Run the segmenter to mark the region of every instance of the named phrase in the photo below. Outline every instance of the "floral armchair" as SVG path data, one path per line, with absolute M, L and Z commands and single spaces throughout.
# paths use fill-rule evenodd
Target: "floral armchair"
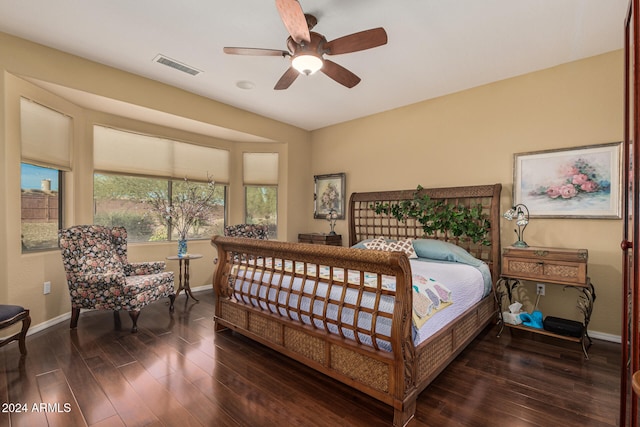
M 97 225 L 79 225 L 58 231 L 58 236 L 71 299 L 72 313 L 70 327 L 76 329 L 81 309 L 100 309 L 113 310 L 116 329 L 120 327 L 119 309 L 128 311 L 133 323 L 131 332 L 137 332 L 137 320 L 141 309 L 150 303 L 165 297 L 170 297 L 170 312 L 174 312 L 174 272 L 165 272 L 165 262 L 151 262 L 129 263 L 127 257 L 127 233 L 124 227 L 108 227 Z
M 230 237 L 243 237 L 256 239 L 267 240 L 268 238 L 268 225 L 252 224 L 237 224 L 239 225 L 227 226 L 224 229 L 224 235 Z

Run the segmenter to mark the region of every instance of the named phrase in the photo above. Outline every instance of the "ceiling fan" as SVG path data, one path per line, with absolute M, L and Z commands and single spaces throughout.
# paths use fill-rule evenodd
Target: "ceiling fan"
M 387 35 L 384 29 L 380 27 L 355 33 L 329 41 L 321 34 L 310 31 L 317 23 L 317 19 L 312 15 L 303 13 L 301 6 L 297 0 L 275 0 L 281 18 L 290 35 L 287 40 L 287 50 L 235 47 L 224 47 L 224 52 L 228 54 L 291 57 L 291 65 L 275 85 L 274 90 L 280 90 L 287 89 L 300 74 L 310 75 L 319 70 L 337 82 L 349 88 L 353 87 L 359 83 L 361 79 L 352 72 L 332 61 L 323 57 L 325 55 L 336 55 L 360 51 L 380 46 L 387 43 Z

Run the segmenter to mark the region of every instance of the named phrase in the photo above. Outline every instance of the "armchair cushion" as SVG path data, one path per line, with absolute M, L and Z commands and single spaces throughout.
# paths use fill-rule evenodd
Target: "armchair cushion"
M 158 261 L 154 262 L 148 262 L 128 263 L 124 264 L 124 271 L 126 276 L 144 275 L 160 273 L 164 271 L 166 267 L 166 263 L 163 261 Z

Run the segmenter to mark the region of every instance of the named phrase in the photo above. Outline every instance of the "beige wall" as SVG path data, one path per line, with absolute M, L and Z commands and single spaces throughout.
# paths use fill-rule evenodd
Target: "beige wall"
M 279 220 L 279 238 L 285 240 L 304 228 L 304 220 L 312 215 L 312 206 L 301 207 L 292 202 L 308 196 L 308 188 L 300 178 L 293 179 L 292 173 L 300 174 L 310 169 L 310 134 L 306 131 L 213 101 L 181 90 L 0 33 L 0 121 L 3 125 L 0 132 L 0 217 L 3 231 L 0 235 L 0 302 L 24 305 L 32 311 L 32 328 L 57 317 L 69 315 L 70 303 L 59 250 L 22 255 L 20 241 L 20 157 L 19 96 L 26 96 L 72 116 L 74 123 L 74 136 L 72 172 L 66 175 L 65 189 L 67 196 L 65 205 L 64 223 L 68 225 L 93 222 L 92 204 L 92 127 L 94 122 L 231 150 L 232 159 L 229 198 L 229 222 L 237 223 L 243 220 L 242 151 L 278 152 L 280 161 L 278 210 Z M 138 121 L 81 107 L 28 82 L 22 78 L 31 78 L 126 102 L 277 141 L 273 143 L 237 143 Z M 216 252 L 208 241 L 190 241 L 188 251 L 203 254 L 203 259 L 191 262 L 191 286 L 211 285 Z M 176 242 L 129 245 L 131 261 L 162 260 L 176 252 Z M 52 294 L 43 295 L 43 281 L 52 282 Z M 177 273 L 177 262 L 168 261 L 167 267 Z
M 66 190 L 73 195 L 65 220 L 68 224 L 91 221 L 91 145 L 89 129 L 94 122 L 121 124 L 154 133 L 231 149 L 233 161 L 229 207 L 230 223 L 238 222 L 242 219 L 241 152 L 261 148 L 280 151 L 279 239 L 295 241 L 298 231 L 328 231 L 327 221 L 312 220 L 313 175 L 341 172 L 347 173 L 347 193 L 383 189 L 411 189 L 417 186 L 452 186 L 499 182 L 503 184 L 502 203 L 504 211 L 511 203 L 513 153 L 611 142 L 622 140 L 622 52 L 614 52 L 462 92 L 311 132 L 309 132 L 136 76 L 0 33 L 0 96 L 4 100 L 0 107 L 0 196 L 0 225 L 0 301 L 30 306 L 36 325 L 69 312 L 69 301 L 58 251 L 22 256 L 19 243 L 19 131 L 15 127 L 17 110 L 11 97 L 13 75 L 30 77 L 275 140 L 280 144 L 242 144 L 218 140 L 67 105 L 81 125 L 76 130 L 80 145 L 74 146 L 74 172 Z M 589 271 L 598 294 L 590 330 L 605 334 L 620 335 L 621 220 L 589 220 L 534 219 L 525 234 L 529 244 L 590 249 Z M 577 317 L 573 292 L 549 287 L 539 306 L 545 314 Z M 204 253 L 204 259 L 192 262 L 192 285 L 199 286 L 211 283 L 215 254 L 208 241 L 190 242 L 190 251 Z M 162 259 L 175 251 L 175 243 L 132 245 L 130 252 L 133 261 Z M 509 224 L 502 224 L 503 246 L 512 243 L 514 237 Z M 42 281 L 52 280 L 53 293 L 43 297 Z M 337 230 L 347 239 L 346 221 L 338 221 Z M 167 267 L 177 270 L 170 262 Z
M 419 184 L 426 187 L 503 183 L 502 202 L 503 212 L 511 205 L 513 153 L 622 141 L 623 129 L 623 54 L 618 51 L 487 85 L 436 99 L 314 131 L 312 142 L 313 174 L 346 172 L 347 193 L 383 189 L 413 189 Z M 529 245 L 577 248 L 587 248 L 589 252 L 589 273 L 596 288 L 597 295 L 590 330 L 620 336 L 621 278 L 621 253 L 619 246 L 622 235 L 622 220 L 562 219 L 533 219 L 524 234 Z M 579 314 L 575 308 L 575 292 L 547 285 L 546 296 L 541 298 L 539 308 L 546 314 L 576 318 Z M 510 223 L 502 221 L 502 245 L 509 245 L 516 239 Z M 327 221 L 315 220 L 313 226 L 314 231 L 328 231 Z M 337 231 L 347 236 L 346 221 L 338 221 Z

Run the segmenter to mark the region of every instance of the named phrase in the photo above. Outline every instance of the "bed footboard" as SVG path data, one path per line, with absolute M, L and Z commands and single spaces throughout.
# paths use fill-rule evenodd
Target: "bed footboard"
M 416 389 L 415 350 L 411 335 L 411 267 L 406 255 L 398 252 L 369 251 L 347 248 L 214 236 L 211 243 L 217 247 L 219 260 L 214 279 L 216 298 L 215 329 L 230 328 L 394 407 L 401 425 L 411 418 L 415 409 Z M 386 287 L 390 280 L 395 282 L 395 291 Z

